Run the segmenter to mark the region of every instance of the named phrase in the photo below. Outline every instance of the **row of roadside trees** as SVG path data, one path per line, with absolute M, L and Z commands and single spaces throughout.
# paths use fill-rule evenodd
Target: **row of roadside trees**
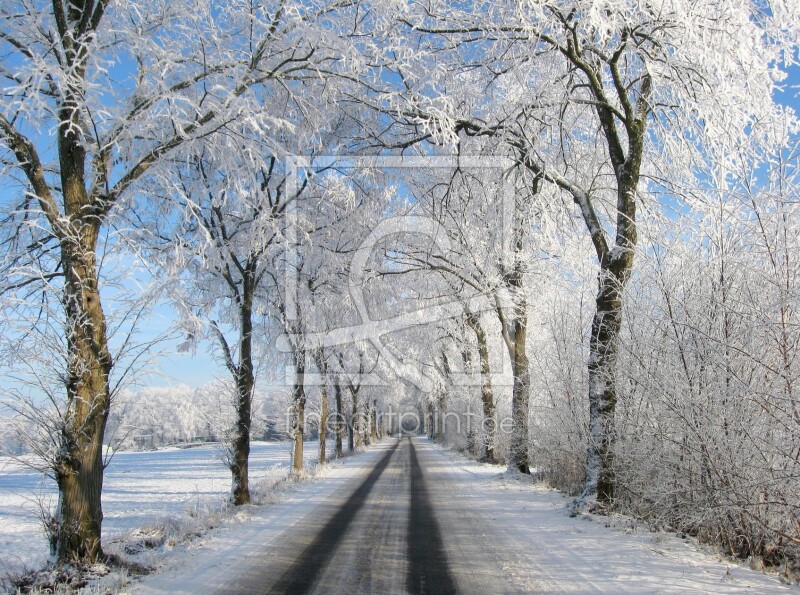
M 187 348 L 209 339 L 235 387 L 231 436 L 232 503 L 249 502 L 248 459 L 258 365 L 273 366 L 278 350 L 288 364 L 295 468 L 302 465 L 307 390 L 319 390 L 321 410 L 371 420 L 372 386 L 393 376 L 416 388 L 392 393 L 398 400 L 426 394 L 439 411 L 473 400 L 487 421 L 507 410 L 511 430 L 506 441 L 495 422 L 481 424 L 478 455 L 525 473 L 534 465 L 578 495 L 574 511 L 618 507 L 673 524 L 707 530 L 737 555 L 796 549 L 798 427 L 796 298 L 796 114 L 775 102 L 776 86 L 797 55 L 798 29 L 791 2 L 501 2 L 488 5 L 334 0 L 255 2 L 109 2 L 105 0 L 19 0 L 0 7 L 3 92 L 0 102 L 3 201 L 3 355 L 19 386 L 13 408 L 32 419 L 48 400 L 43 454 L 59 487 L 57 554 L 59 562 L 101 558 L 103 441 L 117 392 L 153 351 L 134 340 L 150 306 L 166 295 L 176 309 Z M 700 501 L 706 511 L 727 506 L 724 527 L 684 513 Z M 674 463 L 672 476 L 654 481 L 654 452 Z M 736 443 L 748 415 L 764 425 L 750 441 Z M 156 281 L 146 292 L 141 271 L 119 280 L 120 272 L 143 266 Z M 496 373 L 497 362 L 507 361 L 507 396 Z M 345 430 L 333 427 L 339 452 Z M 682 490 L 686 477 L 703 489 Z

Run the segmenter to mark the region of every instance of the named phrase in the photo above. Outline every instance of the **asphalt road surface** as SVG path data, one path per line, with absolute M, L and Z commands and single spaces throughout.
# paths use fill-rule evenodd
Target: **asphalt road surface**
M 347 494 L 337 494 L 307 515 L 285 533 L 279 548 L 270 548 L 259 562 L 235 578 L 224 592 L 242 594 L 314 593 L 420 593 L 441 594 L 461 592 L 480 593 L 504 591 L 503 580 L 490 566 L 482 569 L 480 540 L 476 539 L 474 519 L 459 513 L 456 494 L 449 490 L 447 484 L 437 485 L 436 474 L 437 459 L 431 456 L 428 443 L 409 437 L 383 444 L 383 451 L 377 463 L 365 477 L 358 479 Z

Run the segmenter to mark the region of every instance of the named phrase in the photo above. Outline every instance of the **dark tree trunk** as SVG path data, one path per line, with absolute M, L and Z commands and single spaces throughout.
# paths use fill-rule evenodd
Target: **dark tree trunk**
M 368 398 L 364 405 L 364 409 L 362 413 L 360 424 L 362 433 L 361 438 L 361 445 L 366 446 L 371 445 L 371 430 L 370 432 L 372 413 L 372 406 Z
M 235 506 L 247 504 L 251 501 L 249 489 L 249 470 L 250 436 L 252 397 L 254 382 L 252 374 L 245 378 L 242 374 L 237 380 L 236 428 L 232 446 L 231 470 L 232 476 L 232 487 L 231 500 Z
M 304 428 L 305 422 L 305 408 L 306 396 L 304 388 L 305 352 L 303 348 L 297 348 L 295 352 L 295 379 L 293 389 L 293 420 L 292 435 L 293 439 L 292 468 L 294 473 L 298 473 L 303 469 Z
M 252 355 L 252 308 L 254 293 L 252 272 L 248 269 L 245 276 L 240 307 L 240 342 L 239 365 L 232 368 L 236 384 L 237 393 L 235 434 L 233 439 L 231 463 L 232 481 L 232 501 L 235 506 L 250 503 L 249 478 L 250 434 L 252 410 L 252 402 L 255 383 Z
M 322 349 L 316 349 L 314 352 L 315 363 L 322 379 L 321 392 L 321 401 L 319 427 L 318 435 L 319 453 L 318 462 L 324 465 L 327 461 L 326 446 L 328 423 L 328 404 L 329 406 L 327 381 L 328 377 L 328 367 Z
M 528 423 L 530 382 L 529 375 L 529 364 L 525 347 L 527 324 L 527 317 L 524 311 L 526 305 L 523 299 L 514 324 L 514 351 L 512 364 L 513 374 L 512 411 L 513 427 L 510 444 L 510 454 L 509 467 L 526 474 L 530 474 L 529 457 L 529 440 Z
M 335 435 L 335 454 L 336 458 L 341 458 L 343 454 L 343 436 L 346 430 L 345 425 L 342 395 L 341 385 L 338 376 L 334 382 L 334 395 L 336 410 L 336 419 L 335 426 L 336 430 Z
M 377 409 L 377 400 L 372 400 L 372 406 L 370 419 L 371 431 L 371 442 L 374 443 L 378 441 Z
M 507 274 L 507 286 L 511 299 L 511 309 L 497 308 L 503 331 L 503 338 L 508 350 L 512 365 L 513 382 L 512 397 L 512 430 L 509 455 L 508 468 L 526 474 L 530 473 L 529 450 L 529 425 L 528 421 L 530 384 L 528 359 L 526 351 L 527 321 L 527 304 L 524 285 L 523 247 L 525 228 L 519 197 L 515 197 L 513 235 L 513 266 Z M 539 180 L 534 183 L 534 194 L 538 192 Z
M 252 405 L 255 382 L 252 349 L 252 313 L 255 290 L 255 273 L 257 266 L 257 258 L 252 256 L 244 266 L 241 287 L 232 279 L 228 279 L 228 283 L 237 297 L 239 312 L 239 359 L 238 364 L 234 362 L 232 352 L 222 331 L 213 320 L 210 327 L 215 331 L 220 345 L 225 363 L 234 381 L 236 393 L 235 408 L 235 421 L 230 446 L 230 458 L 228 462 L 232 477 L 231 502 L 236 506 L 247 504 L 251 501 L 249 489 L 249 460 L 251 435 Z
M 58 562 L 94 561 L 104 557 L 101 545 L 103 467 L 102 446 L 110 405 L 109 375 L 112 367 L 112 359 L 108 348 L 106 324 L 99 291 L 96 250 L 100 227 L 105 211 L 101 199 L 86 192 L 85 154 L 80 117 L 80 89 L 76 85 L 83 80 L 88 52 L 85 42 L 88 31 L 67 31 L 67 23 L 59 21 L 67 66 L 72 74 L 64 89 L 59 109 L 58 154 L 65 220 L 61 218 L 41 170 L 32 147 L 26 159 L 30 161 L 24 168 L 60 244 L 63 271 L 65 276 L 64 300 L 67 328 L 67 368 L 65 378 L 67 405 L 61 430 L 59 450 L 54 468 L 59 491 L 57 518 L 56 553 Z M 80 17 L 80 10 L 70 4 L 67 11 L 69 18 Z
M 350 450 L 352 451 L 361 447 L 362 446 L 361 415 L 358 400 L 358 389 L 351 386 L 350 390 L 352 399 L 352 405 L 350 429 Z
M 486 437 L 482 443 L 482 454 L 481 459 L 490 463 L 495 463 L 495 439 L 496 428 L 495 409 L 491 379 L 491 368 L 489 358 L 488 340 L 477 315 L 469 314 L 466 320 L 475 333 L 478 347 L 481 381 L 481 392 L 483 412 L 482 428 Z
M 57 514 L 56 554 L 59 562 L 64 563 L 76 560 L 93 561 L 102 558 L 101 535 L 102 514 L 101 497 L 103 478 L 102 443 L 109 412 L 109 375 L 112 363 L 107 344 L 105 319 L 100 300 L 95 262 L 95 243 L 97 236 L 97 227 L 91 224 L 83 224 L 75 235 L 76 243 L 68 240 L 62 244 L 63 264 L 66 277 L 64 299 L 68 328 L 67 345 L 69 358 L 66 379 L 67 405 L 60 437 L 60 447 L 54 470 L 59 490 L 59 500 Z
M 347 426 L 348 451 L 352 453 L 355 449 L 355 418 L 351 415 L 349 422 Z
M 319 429 L 318 437 L 319 439 L 319 463 L 324 464 L 327 462 L 326 451 L 328 408 L 328 393 L 326 380 L 323 380 L 323 384 L 321 388 L 321 403 Z
M 637 211 L 636 195 L 640 174 L 651 84 L 650 77 L 643 77 L 637 104 L 630 103 L 624 128 L 628 147 L 625 156 L 614 115 L 599 105 L 597 110 L 608 145 L 617 183 L 617 203 L 616 232 L 613 249 L 609 249 L 607 240 L 587 196 L 577 197 L 600 264 L 596 310 L 593 318 L 588 367 L 589 393 L 589 445 L 587 455 L 587 473 L 583 492 L 578 502 L 588 503 L 594 496 L 604 508 L 613 505 L 616 484 L 613 463 L 613 451 L 615 439 L 615 410 L 617 401 L 616 371 L 619 346 L 619 335 L 622 325 L 622 303 L 625 287 L 632 273 L 637 237 L 636 217 Z
M 446 433 L 447 409 L 447 394 L 446 389 L 438 393 L 435 408 L 436 413 L 434 433 L 434 439 L 438 441 L 443 441 Z M 445 351 L 442 351 L 442 370 L 449 386 L 452 381 L 452 371 L 449 360 Z
M 628 241 L 618 237 L 617 241 L 624 246 L 624 250 L 618 245 L 614 250 L 605 252 L 600 259 L 599 288 L 596 300 L 596 309 L 592 323 L 588 369 L 589 391 L 589 444 L 587 456 L 587 474 L 583 493 L 579 501 L 589 501 L 595 496 L 598 502 L 606 506 L 612 504 L 615 496 L 615 480 L 613 462 L 613 452 L 615 436 L 614 419 L 617 400 L 616 373 L 619 344 L 619 335 L 622 325 L 622 302 L 624 290 L 633 268 L 633 248 L 635 244 L 635 210 L 631 204 L 628 211 L 630 220 L 627 226 Z

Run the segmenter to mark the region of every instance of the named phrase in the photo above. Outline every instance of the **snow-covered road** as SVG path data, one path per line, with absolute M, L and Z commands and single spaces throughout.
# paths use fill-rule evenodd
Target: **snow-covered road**
M 475 463 L 419 438 L 387 441 L 331 470 L 324 480 L 300 485 L 289 500 L 260 511 L 251 523 L 228 527 L 209 537 L 200 548 L 183 551 L 163 573 L 148 576 L 132 590 L 138 593 L 404 593 L 635 592 L 738 593 L 799 592 L 775 579 L 723 561 L 674 536 L 604 526 L 602 519 L 569 518 L 565 513 L 566 498 L 523 477 L 503 474 L 498 467 Z

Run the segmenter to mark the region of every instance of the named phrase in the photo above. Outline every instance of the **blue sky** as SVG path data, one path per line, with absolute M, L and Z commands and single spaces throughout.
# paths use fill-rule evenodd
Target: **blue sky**
M 776 93 L 775 97 L 778 102 L 788 106 L 794 107 L 795 111 L 800 112 L 800 65 L 795 65 L 789 69 L 787 80 L 783 82 L 784 91 Z
M 154 348 L 164 354 L 157 357 L 157 369 L 153 369 L 151 373 L 145 373 L 137 379 L 137 386 L 166 386 L 178 384 L 184 384 L 194 388 L 204 385 L 214 379 L 229 374 L 224 366 L 219 365 L 210 353 L 211 345 L 203 340 L 193 352 L 178 352 L 178 346 L 185 338 L 179 336 L 159 344 Z M 153 339 L 168 331 L 176 317 L 174 310 L 167 303 L 162 303 L 155 311 L 140 336 L 142 340 Z

